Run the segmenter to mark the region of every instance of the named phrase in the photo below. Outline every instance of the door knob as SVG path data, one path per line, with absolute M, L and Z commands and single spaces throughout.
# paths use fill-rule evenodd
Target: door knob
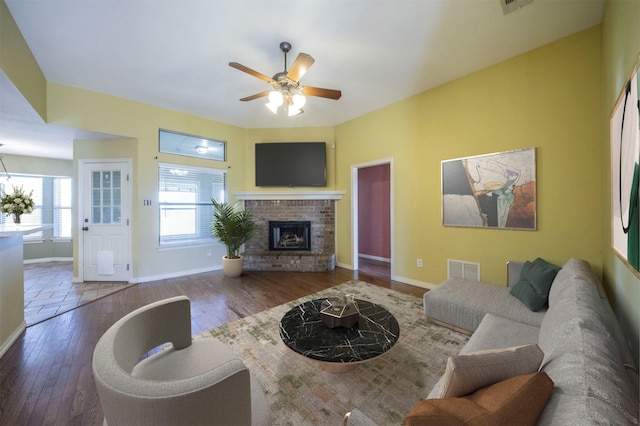
M 87 226 L 85 226 L 83 227 L 82 228 L 83 231 L 88 231 L 89 229 L 89 227 Z

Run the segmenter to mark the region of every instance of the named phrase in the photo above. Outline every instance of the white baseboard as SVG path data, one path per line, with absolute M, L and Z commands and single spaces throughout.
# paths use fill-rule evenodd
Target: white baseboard
M 423 288 L 428 289 L 433 289 L 437 287 L 437 284 L 434 284 L 400 276 L 395 275 L 391 277 L 391 280 Z
M 354 270 L 354 269 L 353 265 L 341 263 L 336 263 L 336 266 L 342 268 L 350 270 Z
M 24 320 L 20 325 L 11 335 L 0 347 L 0 358 L 2 358 L 12 345 L 26 329 L 26 323 Z
M 155 275 L 153 276 L 135 277 L 130 280 L 130 283 L 134 284 L 155 281 L 174 278 L 196 274 L 214 271 L 223 269 L 221 264 L 219 266 L 203 268 L 196 269 L 165 274 Z
M 389 258 L 382 257 L 365 254 L 358 254 L 358 257 L 364 258 L 366 259 L 378 261 L 387 263 L 391 263 L 391 259 Z
M 396 275 L 390 276 L 391 280 L 406 284 L 412 285 L 418 287 L 428 289 L 433 289 L 437 287 L 437 284 L 430 283 L 416 280 Z M 354 270 L 353 265 L 345 264 L 341 263 L 337 263 L 336 266 L 339 267 L 350 270 Z
M 221 264 L 220 266 L 181 271 L 173 273 L 163 274 L 151 276 L 137 277 L 132 277 L 129 281 L 130 284 L 135 284 L 148 282 L 174 278 L 207 272 L 222 270 Z M 72 280 L 73 283 L 82 283 L 84 282 L 78 278 L 80 277 L 73 277 Z
M 73 261 L 73 257 L 51 257 L 49 258 L 27 259 L 22 262 L 25 264 L 43 263 L 54 262 L 62 262 Z

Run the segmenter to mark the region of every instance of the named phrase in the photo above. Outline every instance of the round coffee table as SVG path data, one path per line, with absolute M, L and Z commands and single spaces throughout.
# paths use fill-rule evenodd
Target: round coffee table
M 298 305 L 285 314 L 280 323 L 280 335 L 285 345 L 297 353 L 318 362 L 321 368 L 332 373 L 342 373 L 352 370 L 361 363 L 369 361 L 389 351 L 398 340 L 400 332 L 399 324 L 393 315 L 382 306 L 363 300 L 356 299 L 360 313 L 358 321 L 353 327 L 349 328 L 340 327 L 332 328 L 327 327 L 320 319 L 321 303 L 327 299 L 316 299 Z

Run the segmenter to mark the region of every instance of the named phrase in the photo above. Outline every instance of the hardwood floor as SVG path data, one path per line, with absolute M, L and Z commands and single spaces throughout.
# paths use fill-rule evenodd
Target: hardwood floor
M 96 342 L 109 326 L 124 315 L 143 305 L 165 298 L 183 294 L 192 300 L 192 333 L 196 334 L 355 278 L 380 286 L 419 296 L 424 293 L 425 289 L 390 281 L 388 271 L 361 261 L 359 272 L 338 268 L 334 271 L 322 273 L 268 272 L 245 272 L 240 278 L 226 279 L 220 271 L 135 285 L 61 315 L 28 328 L 0 361 L 0 425 L 101 425 L 103 417 L 92 374 L 92 355 Z

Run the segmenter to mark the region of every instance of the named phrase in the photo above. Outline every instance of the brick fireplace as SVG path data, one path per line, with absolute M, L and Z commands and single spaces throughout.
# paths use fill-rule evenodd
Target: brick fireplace
M 266 193 L 262 192 L 250 193 L 234 193 L 237 198 L 243 200 L 245 210 L 252 214 L 258 228 L 253 238 L 245 244 L 244 261 L 244 269 L 248 271 L 329 271 L 335 269 L 335 201 L 341 198 L 343 192 L 321 191 L 305 193 Z M 309 247 L 287 250 L 270 247 L 270 238 L 273 245 L 273 235 L 269 225 L 270 222 L 298 224 L 309 222 Z M 300 231 L 289 238 L 301 238 Z

